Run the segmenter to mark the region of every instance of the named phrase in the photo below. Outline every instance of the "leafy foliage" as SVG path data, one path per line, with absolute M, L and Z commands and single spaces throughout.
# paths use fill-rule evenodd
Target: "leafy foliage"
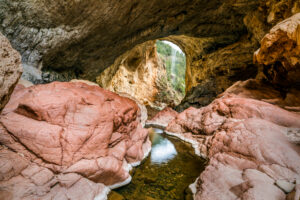
M 185 81 L 186 61 L 185 54 L 176 50 L 174 54 L 174 50 L 172 50 L 173 47 L 159 40 L 157 40 L 156 45 L 158 54 L 160 58 L 164 64 L 166 68 L 167 74 L 167 79 L 174 89 L 179 92 L 183 97 L 185 93 Z M 175 58 L 173 61 L 175 60 L 175 62 L 173 71 L 172 72 L 172 57 L 175 56 Z

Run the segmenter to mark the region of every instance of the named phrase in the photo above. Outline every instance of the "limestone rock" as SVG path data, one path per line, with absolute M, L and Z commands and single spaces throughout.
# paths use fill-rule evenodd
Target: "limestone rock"
M 172 1 L 168 0 L 160 0 L 136 2 L 128 0 L 121 3 L 115 0 L 108 2 L 94 0 L 86 1 L 77 1 L 63 2 L 56 0 L 50 2 L 45 0 L 28 2 L 20 1 L 15 2 L 8 0 L 3 0 L 0 10 L 0 30 L 12 43 L 14 48 L 20 52 L 24 63 L 44 71 L 46 81 L 52 81 L 56 78 L 68 80 L 76 78 L 87 79 L 93 81 L 106 68 L 112 65 L 116 58 L 137 45 L 147 41 L 174 35 L 184 35 L 207 40 L 208 37 L 213 40 L 205 47 L 205 53 L 192 56 L 195 61 L 200 60 L 202 55 L 213 52 L 237 42 L 242 35 L 255 37 L 254 48 L 258 46 L 258 42 L 270 26 L 298 12 L 300 7 L 297 0 L 283 0 L 279 2 L 275 0 L 258 1 L 248 0 L 235 2 L 230 0 L 220 1 L 215 0 L 202 2 L 195 0 Z M 244 49 L 242 53 L 244 62 L 240 67 L 245 68 L 244 64 L 251 60 L 244 60 L 249 55 Z M 198 84 L 196 77 L 187 84 L 190 89 Z M 188 72 L 193 76 L 193 71 L 202 66 L 194 65 L 193 69 Z M 232 59 L 237 68 L 240 60 L 236 62 Z M 219 58 L 226 62 L 226 56 Z M 207 63 L 208 68 L 213 64 Z M 234 52 L 239 54 L 239 50 Z M 213 55 L 218 56 L 218 52 Z
M 9 98 L 22 73 L 21 58 L 19 53 L 11 47 L 10 43 L 0 32 L 0 113 L 4 107 L 9 100 Z
M 262 39 L 260 49 L 255 53 L 254 57 L 254 61 L 263 66 L 263 71 L 267 79 L 272 83 L 278 85 L 282 87 L 295 87 L 300 88 L 300 83 L 299 79 L 300 73 L 300 13 L 299 13 L 281 22 L 272 28 L 268 34 Z
M 148 152 L 150 148 L 150 143 L 147 130 L 142 128 L 138 106 L 134 101 L 105 90 L 97 86 L 91 86 L 81 82 L 66 83 L 58 82 L 49 84 L 32 86 L 27 88 L 21 85 L 17 86 L 8 104 L 7 104 L 0 117 L 0 140 L 2 144 L 19 153 L 24 155 L 26 159 L 41 166 L 57 173 L 77 173 L 91 180 L 109 185 L 113 185 L 122 182 L 126 183 L 130 180 L 129 169 L 129 165 L 141 161 Z M 50 179 L 50 174 L 45 172 L 34 181 L 36 185 L 42 185 Z M 6 166 L 2 171 L 10 171 Z M 42 176 L 45 181 L 39 180 Z
M 180 100 L 175 90 L 172 89 L 167 80 L 166 70 L 162 63 L 159 59 L 156 50 L 155 41 L 150 41 L 139 45 L 117 58 L 114 64 L 102 72 L 97 78 L 97 83 L 104 88 L 117 93 L 126 93 L 135 98 L 144 105 L 156 108 L 162 108 L 169 104 L 174 105 L 178 104 Z
M 94 86 L 98 86 L 99 85 L 95 83 L 87 80 L 83 80 L 73 79 L 69 82 L 79 82 L 84 83 L 88 85 Z

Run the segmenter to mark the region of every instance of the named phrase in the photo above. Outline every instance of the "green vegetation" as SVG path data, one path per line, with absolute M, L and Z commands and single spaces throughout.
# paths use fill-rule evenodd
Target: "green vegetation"
M 164 43 L 163 41 L 157 40 L 156 45 L 158 54 L 160 58 L 164 64 L 166 68 L 168 81 L 174 89 L 180 93 L 181 93 L 183 97 L 185 94 L 185 81 L 186 61 L 185 54 L 181 52 L 174 49 L 173 48 L 173 47 L 168 44 Z M 172 67 L 172 63 L 173 61 L 173 65 Z

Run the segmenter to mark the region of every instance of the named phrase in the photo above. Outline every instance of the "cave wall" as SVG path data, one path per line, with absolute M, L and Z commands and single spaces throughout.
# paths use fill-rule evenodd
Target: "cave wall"
M 2 0 L 0 4 L 0 30 L 11 42 L 14 48 L 18 50 L 22 56 L 23 63 L 45 70 L 49 69 L 63 73 L 72 73 L 78 77 L 94 81 L 98 74 L 113 63 L 116 58 L 140 43 L 170 35 L 177 35 L 184 34 L 196 37 L 231 35 L 238 37 L 240 33 L 246 31 L 243 21 L 243 16 L 250 10 L 255 10 L 259 4 L 254 0 L 235 3 L 229 0 L 224 1 L 192 0 L 160 0 L 148 1 L 126 0 L 121 3 L 115 0 L 111 1 L 99 1 L 95 0 L 81 1 L 72 0 L 67 2 L 43 0 L 39 1 L 12 0 Z
M 243 80 L 255 76 L 256 70 L 252 63 L 252 52 L 258 48 L 260 40 L 270 28 L 278 22 L 300 11 L 300 3 L 296 0 L 264 0 L 260 1 L 252 0 L 225 1 L 209 0 L 158 0 L 148 1 L 128 0 L 120 2 L 115 0 L 105 1 L 90 0 L 84 1 L 71 0 L 66 2 L 55 0 L 28 1 L 22 0 L 2 0 L 0 4 L 0 30 L 11 42 L 13 47 L 21 53 L 23 64 L 42 70 L 38 83 L 59 80 L 67 81 L 76 78 L 86 79 L 94 81 L 103 70 L 112 65 L 117 58 L 137 45 L 150 40 L 172 36 L 174 41 L 186 52 L 188 65 L 186 78 L 187 88 L 187 95 L 179 110 L 191 105 L 200 107 L 207 104 L 217 95 L 237 80 Z M 190 39 L 179 37 L 183 35 Z
M 168 105 L 177 105 L 180 101 L 179 96 L 176 91 L 172 88 L 167 79 L 167 72 L 163 62 L 159 59 L 156 48 L 156 40 L 143 43 L 126 52 L 115 60 L 114 64 L 107 68 L 97 77 L 96 81 L 101 87 L 117 93 L 125 93 L 135 98 L 144 105 L 152 107 L 152 108 L 161 109 Z
M 187 56 L 186 86 L 186 96 L 182 101 L 180 105 L 176 107 L 176 111 L 182 111 L 190 106 L 199 107 L 206 106 L 214 100 L 216 96 L 224 91 L 234 83 L 240 80 L 246 80 L 257 76 L 261 76 L 262 67 L 253 63 L 253 54 L 259 47 L 261 41 L 264 36 L 270 29 L 273 25 L 300 11 L 300 3 L 295 1 L 282 1 L 278 2 L 272 1 L 261 1 L 257 9 L 258 10 L 248 11 L 243 18 L 243 22 L 247 30 L 239 35 L 226 35 L 211 37 L 203 37 L 199 38 L 182 36 L 171 36 L 166 38 L 171 41 L 176 43 L 183 48 Z M 280 87 L 286 87 L 285 84 Z

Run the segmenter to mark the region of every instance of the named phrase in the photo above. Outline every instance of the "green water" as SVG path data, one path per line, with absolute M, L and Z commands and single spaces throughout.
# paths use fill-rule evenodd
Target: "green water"
M 173 137 L 168 136 L 160 132 L 159 128 L 149 134 L 152 142 L 152 149 L 150 154 L 141 165 L 137 167 L 131 172 L 132 178 L 132 182 L 126 186 L 113 190 L 124 197 L 123 199 L 130 200 L 178 200 L 191 199 L 192 195 L 188 191 L 188 186 L 196 180 L 196 179 L 204 169 L 205 161 L 196 155 L 195 155 L 194 150 L 191 145 Z M 109 198 L 110 200 L 117 199 L 115 198 Z

